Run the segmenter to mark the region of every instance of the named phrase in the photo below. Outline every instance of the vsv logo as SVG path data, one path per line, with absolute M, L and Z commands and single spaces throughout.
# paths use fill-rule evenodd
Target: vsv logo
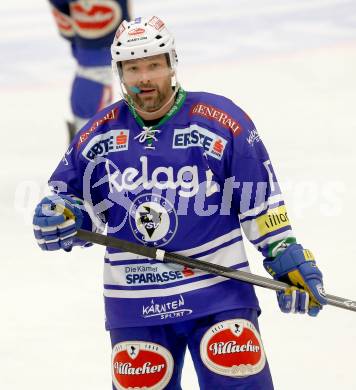
M 128 149 L 129 135 L 129 130 L 112 130 L 106 133 L 98 135 L 92 138 L 86 146 L 82 152 L 85 158 L 90 161 L 94 160 L 98 156 L 102 157 L 112 152 L 123 151 Z
M 183 149 L 191 147 L 202 147 L 206 153 L 208 155 L 219 160 L 222 158 L 227 142 L 224 138 L 206 129 L 194 124 L 188 128 L 184 129 L 177 129 L 174 131 L 173 144 L 173 149 Z

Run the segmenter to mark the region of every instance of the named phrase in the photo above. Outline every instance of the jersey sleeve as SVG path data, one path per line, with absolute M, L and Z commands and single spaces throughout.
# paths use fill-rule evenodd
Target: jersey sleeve
M 49 186 L 54 193 L 68 195 L 74 199 L 82 211 L 84 217 L 81 228 L 93 231 L 102 231 L 105 223 L 105 214 L 96 212 L 94 205 L 98 203 L 98 194 L 92 189 L 91 176 L 91 171 L 88 175 L 87 164 L 80 158 L 81 152 L 78 146 L 81 134 L 78 133 L 65 153 L 62 159 L 48 181 Z
M 288 215 L 279 184 L 267 151 L 251 119 L 242 110 L 235 106 L 233 110 L 237 119 L 239 130 L 231 136 L 230 147 L 227 154 L 228 162 L 228 175 L 231 179 L 233 187 L 233 203 L 237 211 L 241 226 L 248 240 L 266 257 L 274 257 L 290 244 L 296 242 L 290 223 Z

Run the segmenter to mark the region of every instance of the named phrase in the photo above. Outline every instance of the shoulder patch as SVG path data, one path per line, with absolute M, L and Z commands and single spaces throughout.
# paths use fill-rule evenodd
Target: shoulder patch
M 83 130 L 80 135 L 79 139 L 76 145 L 77 149 L 84 143 L 85 143 L 91 134 L 92 133 L 96 131 L 99 126 L 111 120 L 117 119 L 118 115 L 118 109 L 117 107 L 110 110 L 112 111 L 107 112 L 104 116 L 93 122 L 93 124 L 88 128 L 90 129 Z
M 200 102 L 191 107 L 190 112 L 190 116 L 198 115 L 217 122 L 224 127 L 228 129 L 232 132 L 233 136 L 237 136 L 242 132 L 242 127 L 237 120 L 233 118 L 228 114 L 224 111 L 211 105 L 204 103 Z

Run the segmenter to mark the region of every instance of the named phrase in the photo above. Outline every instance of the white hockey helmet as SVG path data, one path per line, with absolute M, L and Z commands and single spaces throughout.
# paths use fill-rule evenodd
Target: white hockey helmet
M 155 16 L 150 17 L 141 17 L 129 22 L 125 20 L 121 23 L 116 32 L 113 43 L 111 47 L 112 63 L 114 71 L 117 72 L 119 63 L 123 61 L 142 58 L 162 54 L 168 54 L 171 68 L 175 70 L 178 61 L 175 49 L 174 38 L 167 28 L 162 20 Z

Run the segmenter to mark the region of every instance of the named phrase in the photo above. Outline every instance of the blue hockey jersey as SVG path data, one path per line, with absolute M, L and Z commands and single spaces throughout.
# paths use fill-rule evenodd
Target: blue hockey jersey
M 180 89 L 175 105 L 165 120 L 156 127 L 155 140 L 149 145 L 145 139 L 146 128 L 142 126 L 142 121 L 125 101 L 119 101 L 97 114 L 78 134 L 50 179 L 50 184 L 56 191 L 83 199 L 90 217 L 85 219 L 84 228 L 96 230 L 104 222 L 108 235 L 178 253 L 236 269 L 250 271 L 243 243 L 241 227 L 246 236 L 265 257 L 272 257 L 288 244 L 295 241 L 281 194 L 269 157 L 251 119 L 231 101 L 221 96 L 200 92 L 186 92 Z M 107 247 L 104 262 L 104 291 L 107 329 L 136 326 L 155 325 L 187 320 L 226 310 L 238 308 L 259 308 L 253 286 L 195 270 L 165 263 Z

